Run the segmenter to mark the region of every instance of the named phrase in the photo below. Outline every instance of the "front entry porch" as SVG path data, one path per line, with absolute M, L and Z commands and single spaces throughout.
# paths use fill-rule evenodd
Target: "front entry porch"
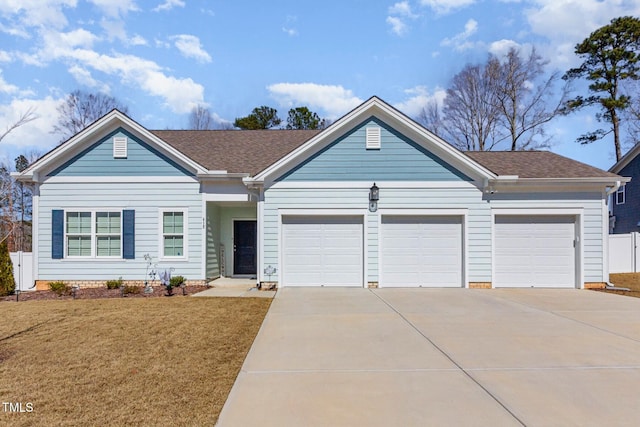
M 258 253 L 257 236 L 257 207 L 255 202 L 206 202 L 206 276 L 208 280 L 227 277 L 257 280 L 257 257 Z

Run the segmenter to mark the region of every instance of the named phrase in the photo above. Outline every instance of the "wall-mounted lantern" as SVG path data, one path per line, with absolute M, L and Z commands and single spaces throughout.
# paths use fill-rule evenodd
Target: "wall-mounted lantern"
M 373 186 L 370 188 L 369 197 L 369 209 L 372 213 L 377 211 L 377 203 L 379 199 L 379 190 L 378 186 L 374 182 Z

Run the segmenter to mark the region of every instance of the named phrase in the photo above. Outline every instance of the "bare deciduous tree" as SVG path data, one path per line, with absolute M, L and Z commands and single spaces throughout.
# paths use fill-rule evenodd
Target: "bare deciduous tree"
M 210 130 L 215 128 L 215 122 L 210 110 L 202 105 L 196 105 L 191 111 L 189 115 L 188 124 L 188 129 L 193 130 Z
M 497 108 L 496 83 L 495 78 L 498 73 L 490 68 L 496 64 L 490 61 L 482 65 L 467 65 L 457 74 L 453 78 L 445 99 L 443 111 L 446 123 L 445 127 L 453 145 L 462 150 L 475 150 L 484 151 L 492 149 L 496 143 L 495 135 L 499 117 Z
M 436 99 L 431 99 L 423 108 L 417 117 L 417 121 L 430 131 L 435 134 L 442 137 L 444 132 L 443 125 L 443 121 L 440 107 Z
M 553 101 L 554 87 L 560 80 L 559 72 L 553 73 L 545 79 L 544 69 L 548 62 L 543 60 L 534 47 L 527 58 L 522 58 L 520 51 L 511 47 L 502 62 L 496 56 L 489 59 L 493 64 L 490 69 L 499 73 L 495 80 L 497 106 L 500 114 L 499 122 L 512 151 L 539 148 L 548 146 L 548 141 L 545 137 L 544 125 L 557 116 L 566 100 L 567 92 L 567 84 L 563 85 L 561 96 Z
M 5 241 L 8 237 L 13 235 L 17 227 L 16 218 L 16 213 L 14 208 L 14 204 L 16 188 L 15 181 L 11 174 L 12 168 L 7 162 L 0 165 L 0 242 Z M 29 108 L 25 113 L 21 114 L 17 120 L 6 128 L 4 132 L 0 134 L 0 142 L 8 135 L 17 128 L 37 119 L 34 108 Z M 23 186 L 20 190 L 24 190 Z
M 67 96 L 65 100 L 57 109 L 59 114 L 58 121 L 51 133 L 63 135 L 60 142 L 63 142 L 84 129 L 92 123 L 112 110 L 117 109 L 123 113 L 128 114 L 128 108 L 113 97 L 102 93 L 89 93 L 79 90 L 75 90 Z

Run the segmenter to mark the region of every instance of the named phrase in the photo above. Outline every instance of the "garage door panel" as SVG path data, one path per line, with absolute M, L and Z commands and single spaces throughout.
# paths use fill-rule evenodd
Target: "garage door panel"
M 494 280 L 494 286 L 499 287 L 575 287 L 576 254 L 574 245 L 575 233 L 575 216 L 513 216 L 501 215 L 495 217 Z
M 443 287 L 462 287 L 462 224 L 460 216 L 415 216 L 411 215 L 403 216 L 383 215 L 382 219 L 381 240 L 381 286 L 396 287 L 426 286 Z
M 283 286 L 363 286 L 363 224 L 362 217 L 344 216 L 284 216 L 282 220 L 283 250 Z

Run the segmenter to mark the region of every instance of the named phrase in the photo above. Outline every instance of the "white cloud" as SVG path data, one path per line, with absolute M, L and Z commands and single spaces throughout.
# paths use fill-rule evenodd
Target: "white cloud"
M 93 78 L 90 71 L 78 65 L 72 65 L 68 70 L 69 72 L 79 84 L 92 88 L 96 88 L 98 91 L 109 94 L 110 90 L 108 85 Z
M 391 26 L 391 32 L 399 36 L 406 34 L 409 30 L 409 26 L 406 22 L 407 19 L 416 19 L 420 16 L 413 12 L 408 1 L 402 1 L 394 4 L 388 8 L 389 15 L 386 19 L 387 24 Z
M 63 29 L 68 23 L 63 11 L 64 8 L 75 8 L 77 4 L 77 0 L 2 0 L 0 3 L 0 12 L 8 21 L 14 24 L 8 28 L 3 28 L 3 31 L 16 35 L 22 35 L 28 37 L 29 33 L 24 27 L 40 27 L 52 29 Z
M 185 1 L 181 0 L 167 0 L 163 3 L 158 5 L 156 8 L 152 9 L 152 11 L 157 12 L 164 11 L 168 11 L 174 8 L 175 7 L 185 7 Z
M 297 29 L 293 28 L 291 28 L 283 27 L 282 30 L 283 32 L 292 37 L 298 35 L 298 33 Z
M 462 51 L 467 50 L 474 47 L 474 43 L 468 40 L 471 36 L 477 32 L 478 27 L 478 23 L 473 19 L 469 19 L 465 25 L 465 28 L 463 32 L 458 34 L 451 38 L 445 38 L 441 43 L 442 46 L 448 46 L 452 47 L 457 51 Z
M 398 2 L 391 6 L 388 10 L 389 15 L 404 16 L 408 18 L 414 19 L 419 17 L 420 15 L 414 14 L 408 1 L 401 1 L 403 2 Z
M 529 44 L 525 44 L 523 45 L 515 41 L 507 39 L 503 39 L 490 43 L 489 48 L 488 47 L 489 52 L 497 57 L 502 57 L 506 55 L 511 48 L 521 51 L 521 53 L 528 54 L 531 50 L 532 46 Z
M 585 39 L 592 32 L 598 28 L 609 23 L 615 17 L 628 15 L 635 16 L 640 16 L 640 2 L 636 1 L 616 0 L 530 0 L 525 10 L 525 15 L 531 27 L 532 32 L 549 39 L 549 45 L 545 50 L 545 56 L 551 59 L 552 63 L 561 68 L 567 68 L 574 65 L 577 60 L 573 52 L 575 45 Z
M 111 17 L 119 17 L 125 15 L 129 12 L 134 12 L 140 10 L 136 4 L 135 0 L 88 0 L 92 3 L 106 14 Z
M 276 100 L 281 105 L 288 108 L 299 106 L 306 106 L 313 110 L 319 109 L 325 112 L 328 119 L 335 119 L 343 115 L 363 102 L 362 100 L 354 95 L 352 91 L 336 85 L 323 85 L 312 83 L 278 83 L 267 86 L 270 96 Z
M 391 31 L 395 34 L 399 36 L 405 35 L 408 30 L 408 27 L 401 18 L 390 16 L 386 17 L 386 21 L 391 27 Z
M 439 14 L 446 14 L 451 12 L 455 10 L 464 8 L 476 3 L 476 0 L 420 0 L 421 5 L 429 7 L 435 12 Z
M 14 130 L 0 142 L 0 146 L 4 146 L 4 149 L 11 147 L 15 151 L 23 153 L 35 147 L 41 151 L 46 151 L 56 145 L 58 137 L 50 133 L 57 120 L 58 114 L 56 109 L 63 99 L 55 99 L 49 96 L 43 99 L 15 99 L 10 103 L 4 104 L 0 104 L 0 129 L 5 129 L 9 126 L 17 121 L 20 115 L 33 108 L 37 117 L 36 120 L 30 122 Z
M 12 57 L 10 53 L 6 51 L 2 50 L 0 50 L 0 62 L 10 62 L 12 61 Z
M 212 61 L 211 56 L 203 49 L 199 38 L 192 35 L 181 34 L 181 35 L 172 36 L 171 39 L 173 40 L 176 47 L 185 57 L 194 59 L 201 63 L 207 63 Z
M 12 84 L 7 83 L 2 75 L 0 69 L 0 93 L 9 94 L 14 94 L 18 92 L 19 88 L 16 86 Z
M 410 97 L 401 102 L 394 104 L 394 107 L 401 111 L 408 116 L 415 119 L 429 103 L 434 101 L 441 107 L 446 96 L 446 90 L 438 87 L 431 94 L 426 86 L 417 86 L 413 88 L 405 90 L 404 93 Z

